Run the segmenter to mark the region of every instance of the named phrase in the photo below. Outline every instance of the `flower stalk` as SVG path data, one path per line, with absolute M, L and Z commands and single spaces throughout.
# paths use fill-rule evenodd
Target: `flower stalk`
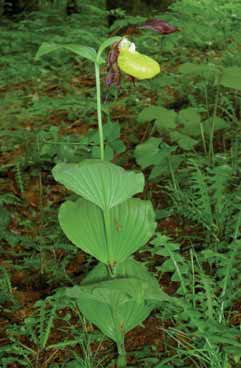
M 104 160 L 104 139 L 103 128 L 102 117 L 101 98 L 101 93 L 100 74 L 100 67 L 98 63 L 95 63 L 95 67 L 96 87 L 96 95 L 97 109 L 98 129 L 99 133 L 100 151 L 100 159 L 103 160 Z

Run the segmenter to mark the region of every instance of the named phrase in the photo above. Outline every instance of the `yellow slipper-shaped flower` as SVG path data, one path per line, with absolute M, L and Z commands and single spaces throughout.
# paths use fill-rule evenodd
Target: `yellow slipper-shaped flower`
M 139 80 L 150 79 L 154 77 L 160 73 L 160 67 L 158 63 L 153 59 L 145 55 L 140 53 L 135 50 L 135 45 L 127 40 L 123 39 L 120 44 L 119 49 L 119 54 L 117 62 L 120 69 L 125 73 Z

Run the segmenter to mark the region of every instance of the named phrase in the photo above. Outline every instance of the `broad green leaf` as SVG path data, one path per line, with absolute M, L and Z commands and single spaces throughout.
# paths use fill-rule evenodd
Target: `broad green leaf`
M 83 291 L 90 294 L 90 297 L 101 302 L 112 305 L 113 303 L 111 297 L 112 293 L 117 291 L 123 293 L 123 298 L 119 301 L 123 304 L 129 301 L 133 298 L 136 300 L 143 300 L 145 294 L 149 294 L 149 288 L 148 282 L 139 279 L 134 277 L 127 277 L 117 278 L 119 277 L 111 279 L 102 281 L 86 283 L 85 286 L 82 286 L 81 289 Z M 152 296 L 151 292 L 149 296 Z
M 193 148 L 198 142 L 198 141 L 186 135 L 179 132 L 172 132 L 170 135 L 171 139 L 179 145 L 179 147 L 183 149 L 184 150 L 189 150 L 193 149 Z
M 160 107 L 158 106 L 151 106 L 144 108 L 138 115 L 137 119 L 138 123 L 142 123 L 141 124 L 148 122 L 151 122 L 156 120 L 158 115 L 160 111 Z
M 200 136 L 200 129 L 201 117 L 200 115 L 195 108 L 187 108 L 180 111 L 178 116 L 178 120 L 183 126 L 180 130 L 181 133 L 186 134 L 192 137 L 196 137 Z
M 163 108 L 160 108 L 158 116 L 155 122 L 155 127 L 160 131 L 158 132 L 169 131 L 175 129 L 176 129 L 177 122 L 176 124 L 177 113 L 174 111 Z
M 236 89 L 240 91 L 241 91 L 241 67 L 238 67 L 234 66 L 232 67 L 227 67 L 223 69 L 222 77 L 221 78 L 221 82 L 220 82 L 224 87 Z
M 116 140 L 112 142 L 111 141 L 111 146 L 114 150 L 117 153 L 121 153 L 125 151 L 126 147 L 124 143 L 120 140 Z
M 113 294 L 118 294 L 118 307 L 134 299 L 136 302 L 141 303 L 145 300 L 158 303 L 164 300 L 168 300 L 169 298 L 159 287 L 156 283 L 146 281 L 140 279 L 135 276 L 121 277 L 121 278 L 117 276 L 108 280 L 100 281 L 93 283 L 92 282 L 86 283 L 84 285 L 76 287 L 76 294 L 79 292 L 83 293 L 93 300 L 103 302 L 108 305 L 113 306 Z M 121 293 L 121 298 L 119 297 Z
M 170 168 L 168 160 L 164 161 L 159 165 L 153 167 L 149 176 L 149 180 L 152 180 L 158 177 L 164 176 L 164 175 L 166 176 L 170 174 Z
M 99 207 L 81 198 L 75 202 L 67 201 L 61 206 L 59 214 L 59 221 L 62 228 L 67 237 L 76 245 L 83 250 L 95 257 L 102 262 L 106 264 L 113 264 L 122 262 L 133 253 L 147 242 L 153 234 L 156 226 L 154 218 L 154 212 L 150 201 L 142 201 L 138 199 L 131 199 L 121 204 L 110 209 L 108 223 L 108 231 L 106 231 L 106 225 L 104 221 L 103 213 Z
M 160 165 L 163 161 L 167 161 L 167 159 L 175 149 L 175 147 L 171 147 L 164 143 L 163 144 L 162 140 L 159 138 L 152 137 L 142 144 L 140 144 L 136 147 L 134 155 L 139 165 L 143 168 L 145 168 L 154 165 Z
M 137 302 L 134 298 L 123 304 L 121 299 L 125 298 L 125 294 L 114 290 L 111 294 L 107 292 L 109 299 L 112 300 L 112 305 L 99 301 L 99 297 L 95 300 L 88 293 L 82 292 L 79 295 L 79 301 L 77 302 L 80 310 L 89 321 L 94 324 L 107 336 L 117 343 L 121 343 L 125 334 L 146 319 L 154 307 L 154 303 L 147 303 L 143 300 L 142 302 Z
M 96 60 L 96 51 L 92 48 L 84 46 L 77 45 L 71 44 L 66 44 L 60 45 L 56 44 L 52 44 L 44 42 L 40 47 L 36 55 L 36 60 L 40 59 L 40 57 L 41 57 L 52 52 L 62 49 L 66 49 L 73 52 L 74 53 L 93 62 L 97 61 Z
M 177 115 L 175 111 L 169 110 L 165 108 L 157 106 L 150 106 L 148 107 L 143 109 L 141 113 L 138 116 L 138 122 L 141 123 L 155 121 L 155 125 L 158 130 L 161 131 L 166 131 L 171 130 L 176 128 L 176 119 Z
M 66 44 L 68 45 L 64 45 L 63 47 L 68 50 L 71 51 L 79 56 L 80 56 L 93 62 L 94 64 L 96 61 L 96 52 L 93 48 L 84 46 L 77 45 L 71 44 Z
M 87 276 L 80 286 L 71 287 L 64 290 L 65 295 L 75 298 L 81 311 L 88 320 L 93 323 L 101 329 L 103 333 L 118 343 L 122 341 L 125 334 L 145 319 L 153 308 L 160 302 L 169 298 L 165 293 L 161 291 L 157 280 L 146 270 L 144 266 L 135 260 L 130 259 L 125 262 L 117 266 L 115 279 L 110 279 L 107 269 L 103 264 L 97 265 Z M 153 295 L 155 295 L 155 299 L 153 302 Z M 99 284 L 99 292 L 98 289 L 98 282 Z
M 104 127 L 103 127 L 105 139 L 109 142 L 115 141 L 116 140 L 120 138 L 120 124 L 115 122 L 116 123 L 114 123 L 110 121 L 106 123 L 105 123 Z M 99 139 L 99 136 L 97 132 L 98 137 L 96 137 L 97 143 Z
M 98 284 L 103 288 L 121 291 L 126 293 L 130 297 L 139 298 L 140 294 L 145 300 L 154 300 L 159 302 L 165 300 L 169 300 L 169 296 L 161 290 L 157 281 L 146 269 L 144 265 L 131 257 L 116 266 L 116 271 L 114 279 L 109 277 L 109 272 L 107 271 L 107 267 L 102 264 L 98 264 L 86 277 L 82 283 L 83 287 L 90 288 L 94 285 L 94 289 L 95 291 Z M 134 284 L 141 281 L 141 291 L 134 287 Z M 113 285 L 109 282 L 114 281 Z M 125 281 L 129 280 L 129 284 L 130 285 Z
M 114 151 L 110 144 L 108 143 L 105 144 L 104 152 L 104 156 L 106 161 L 112 161 L 114 156 Z M 100 155 L 100 151 L 98 146 L 94 146 L 91 151 L 91 157 L 94 159 L 98 159 Z
M 153 137 L 152 137 L 142 144 L 140 144 L 136 146 L 134 154 L 137 162 L 143 169 L 149 166 L 156 165 L 160 164 L 161 160 L 160 149 L 159 147 L 161 142 L 161 139 Z
M 212 124 L 213 123 L 214 123 L 214 131 L 218 131 L 224 129 L 226 129 L 228 127 L 228 123 L 223 119 L 219 117 L 215 117 L 213 122 L 211 121 L 213 120 L 212 119 L 208 119 L 202 122 L 205 133 L 208 135 L 210 134 L 212 128 Z
M 203 73 L 203 68 L 204 70 L 205 65 L 201 64 L 188 63 L 184 63 L 179 66 L 178 71 L 182 73 L 183 74 L 199 74 Z
M 78 164 L 68 164 L 62 163 L 55 166 L 53 170 L 53 175 L 56 181 L 62 183 L 65 187 L 100 207 L 104 210 L 109 209 L 123 202 L 137 193 L 142 192 L 144 187 L 144 176 L 142 173 L 138 173 L 127 171 L 120 167 L 109 162 L 94 159 L 92 160 L 85 160 Z
M 83 199 L 80 199 L 75 202 L 67 201 L 60 206 L 59 213 L 59 223 L 65 234 L 69 240 L 81 249 L 95 257 L 103 263 L 108 263 L 108 249 L 105 232 L 102 212 L 100 208 L 90 202 Z
M 38 60 L 43 56 L 55 51 L 62 49 L 63 46 L 62 45 L 52 44 L 45 42 L 39 47 L 39 48 L 35 57 L 36 60 Z
M 215 65 L 209 64 L 199 64 L 189 63 L 185 63 L 181 65 L 180 65 L 178 69 L 180 73 L 187 75 L 192 75 L 201 76 L 206 78 L 210 78 L 210 77 L 215 75 L 216 72 L 217 74 L 217 69 Z
M 170 171 L 171 169 L 174 173 L 175 172 L 184 160 L 184 159 L 183 155 L 179 155 L 175 154 L 176 155 L 170 155 L 165 157 L 162 161 L 160 165 L 156 166 L 153 167 L 149 176 L 150 181 L 151 180 L 154 179 L 159 176 L 168 176 L 170 175 Z M 176 148 L 177 147 L 173 148 L 176 149 Z

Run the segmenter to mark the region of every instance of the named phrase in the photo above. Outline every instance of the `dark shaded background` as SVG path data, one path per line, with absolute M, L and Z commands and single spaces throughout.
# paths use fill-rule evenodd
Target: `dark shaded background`
M 126 11 L 132 14 L 133 14 L 141 12 L 143 6 L 146 10 L 146 7 L 156 8 L 158 10 L 166 10 L 169 5 L 175 1 L 173 0 L 134 0 L 130 1 L 120 0 L 107 0 L 106 2 L 108 10 L 109 9 L 122 8 L 128 10 Z
M 161 11 L 166 10 L 169 5 L 176 0 L 134 0 L 130 1 L 122 0 L 106 0 L 106 9 L 112 9 L 121 8 L 126 10 L 128 14 L 134 15 L 139 14 L 145 9 L 149 8 L 154 8 Z M 7 15 L 9 16 L 19 14 L 25 12 L 23 11 L 28 11 L 37 10 L 38 6 L 36 0 L 0 0 L 0 5 L 3 9 L 3 15 Z M 68 0 L 66 9 L 66 13 L 69 14 L 81 11 L 81 6 L 77 5 L 77 0 Z

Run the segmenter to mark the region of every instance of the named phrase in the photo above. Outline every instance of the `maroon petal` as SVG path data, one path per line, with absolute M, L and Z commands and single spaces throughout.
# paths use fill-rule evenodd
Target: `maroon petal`
M 106 76 L 105 80 L 105 84 L 108 88 L 109 87 L 113 84 L 114 76 L 112 71 L 110 71 Z
M 105 79 L 105 83 L 107 87 L 109 87 L 114 84 L 114 85 L 118 86 L 120 83 L 120 73 L 118 69 L 118 71 L 114 71 L 113 69 L 109 71 Z
M 139 28 L 144 29 L 148 29 L 152 30 L 161 34 L 170 34 L 178 31 L 177 27 L 173 26 L 166 22 L 158 19 L 149 19 L 151 20 L 147 20 L 144 25 L 139 27 Z
M 110 67 L 115 63 L 117 62 L 118 56 L 119 54 L 118 47 L 113 47 L 110 51 L 108 55 L 108 59 L 107 62 L 109 67 Z

